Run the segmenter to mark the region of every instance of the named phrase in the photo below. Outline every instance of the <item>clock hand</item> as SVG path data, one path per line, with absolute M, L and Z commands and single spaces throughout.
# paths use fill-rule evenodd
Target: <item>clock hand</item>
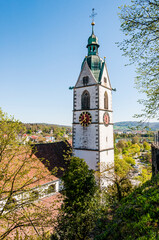
M 87 119 L 85 115 L 84 114 L 84 119 L 80 122 L 82 123 Z

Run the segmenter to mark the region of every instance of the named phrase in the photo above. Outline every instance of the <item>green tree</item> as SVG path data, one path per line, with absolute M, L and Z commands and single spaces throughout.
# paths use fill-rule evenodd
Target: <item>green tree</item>
M 150 167 L 142 168 L 142 171 L 140 175 L 135 178 L 140 181 L 142 184 L 151 179 L 152 175 L 151 167 L 149 166 Z
M 131 183 L 132 173 L 131 175 L 132 169 L 132 167 L 123 159 L 121 159 L 117 156 L 115 156 L 115 165 L 113 166 L 106 166 L 103 172 L 107 173 L 105 175 L 105 177 L 108 181 L 109 179 L 110 185 L 105 190 L 105 195 L 106 201 L 108 201 L 110 205 L 110 206 L 115 204 L 119 202 L 126 196 L 132 192 L 133 187 Z
M 146 95 L 146 98 L 138 101 L 144 105 L 144 110 L 143 114 L 137 114 L 138 117 L 146 118 L 151 118 L 155 117 L 159 118 L 159 66 L 159 16 L 159 0 L 131 0 L 132 5 L 128 6 L 125 5 L 121 7 L 120 17 L 121 21 L 121 28 L 125 35 L 125 39 L 119 45 L 125 56 L 128 56 L 130 60 L 130 64 L 136 62 L 138 65 L 137 71 L 136 86 L 138 90 Z
M 135 154 L 139 154 L 140 152 L 140 148 L 139 144 L 135 143 L 137 144 L 132 144 L 130 148 L 129 149 L 129 154 L 130 156 L 134 156 Z
M 89 170 L 88 166 L 83 159 L 80 159 L 76 157 L 72 157 L 69 164 L 68 171 L 64 175 L 62 179 L 64 184 L 64 189 L 63 193 L 64 195 L 64 199 L 62 207 L 61 212 L 58 217 L 58 225 L 56 228 L 56 232 L 52 238 L 54 239 L 67 240 L 72 240 L 76 239 L 80 240 L 88 239 L 90 233 L 94 226 L 96 215 L 94 210 L 95 200 L 95 195 L 97 187 L 93 170 Z
M 38 187 L 38 183 L 41 179 L 43 181 L 47 175 L 39 166 L 39 161 L 33 156 L 31 146 L 25 143 L 25 139 L 18 140 L 20 136 L 22 136 L 25 131 L 23 124 L 12 117 L 9 117 L 0 110 L 0 240 L 5 239 L 9 239 L 9 234 L 16 234 L 17 235 L 16 239 L 20 239 L 20 232 L 27 236 L 28 229 L 35 235 L 41 235 L 39 233 L 43 230 L 44 226 L 47 227 L 54 223 L 54 221 L 49 213 L 52 208 L 51 205 L 49 210 L 42 204 L 37 203 L 34 202 L 35 198 L 30 198 L 32 191 L 32 186 Z
M 28 134 L 32 134 L 32 130 L 30 129 L 28 129 L 26 133 Z
M 120 140 L 116 143 L 116 147 L 119 149 L 123 149 L 126 145 L 127 144 L 125 140 Z
M 102 230 L 99 234 L 94 237 L 95 240 L 130 240 L 128 239 L 135 240 L 139 239 L 148 240 L 159 240 L 159 225 L 158 220 L 159 210 L 159 191 L 158 187 L 159 181 L 159 174 L 155 178 L 150 181 L 145 182 L 142 186 L 137 188 L 134 192 L 122 200 L 118 206 L 112 212 L 110 217 L 109 215 L 109 222 L 104 222 Z
M 131 157 L 127 156 L 124 156 L 123 158 L 126 162 L 132 166 L 134 166 L 136 164 L 135 160 Z
M 143 144 L 144 150 L 148 150 L 147 151 L 151 149 L 151 148 L 150 144 L 145 141 Z
M 135 135 L 132 139 L 132 144 L 140 143 L 139 142 L 139 138 L 136 136 Z
M 146 152 L 143 157 L 143 158 L 146 163 L 150 163 L 152 157 L 151 152 Z

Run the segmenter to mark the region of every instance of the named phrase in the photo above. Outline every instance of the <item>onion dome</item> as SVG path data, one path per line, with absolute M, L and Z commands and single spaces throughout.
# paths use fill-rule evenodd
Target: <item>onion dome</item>
M 86 56 L 82 64 L 82 67 L 80 68 L 83 68 L 84 62 L 87 61 L 87 63 L 97 82 L 100 83 L 103 70 L 105 61 L 104 63 L 103 59 L 98 56 L 98 47 L 99 49 L 98 38 L 95 36 L 94 31 L 94 27 L 95 23 L 93 22 L 91 23 L 92 27 L 92 33 L 90 37 L 88 38 L 88 42 L 87 46 L 88 50 L 88 56 Z
M 87 46 L 88 50 L 88 56 L 93 55 L 98 55 L 98 47 L 99 49 L 98 38 L 95 36 L 94 31 L 94 27 L 95 23 L 93 22 L 91 23 L 92 27 L 92 33 L 90 37 L 88 38 L 88 42 Z

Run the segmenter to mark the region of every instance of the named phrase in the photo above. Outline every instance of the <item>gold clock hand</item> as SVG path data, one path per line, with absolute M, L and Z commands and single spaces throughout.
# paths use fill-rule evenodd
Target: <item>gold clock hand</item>
M 80 122 L 82 123 L 87 119 L 84 114 L 84 119 Z

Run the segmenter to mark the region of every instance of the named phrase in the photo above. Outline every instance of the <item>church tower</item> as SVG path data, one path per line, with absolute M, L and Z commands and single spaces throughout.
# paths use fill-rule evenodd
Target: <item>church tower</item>
M 114 155 L 113 132 L 112 105 L 112 89 L 106 65 L 105 60 L 99 57 L 98 52 L 99 47 L 98 40 L 94 33 L 94 27 L 95 23 L 92 20 L 92 33 L 88 40 L 87 49 L 88 47 L 88 56 L 85 57 L 82 64 L 80 73 L 76 84 L 74 88 L 73 101 L 73 155 L 84 159 L 90 168 L 90 169 L 99 170 L 101 173 L 106 166 L 114 163 Z

